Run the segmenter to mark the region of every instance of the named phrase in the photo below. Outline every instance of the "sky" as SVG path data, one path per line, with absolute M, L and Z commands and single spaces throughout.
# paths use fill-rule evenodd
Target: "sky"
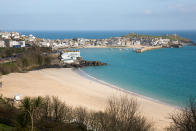
M 0 30 L 10 30 L 14 31 L 21 30 L 61 30 L 65 31 L 80 30 L 196 30 L 196 0 L 0 0 Z

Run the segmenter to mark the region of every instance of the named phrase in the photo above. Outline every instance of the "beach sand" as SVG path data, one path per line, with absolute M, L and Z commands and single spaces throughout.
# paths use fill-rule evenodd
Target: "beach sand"
M 4 97 L 10 97 L 12 98 L 19 93 L 22 97 L 27 96 L 47 96 L 45 95 L 53 96 L 57 96 L 63 101 L 70 105 L 75 106 L 82 106 L 87 108 L 91 110 L 104 110 L 108 98 L 112 96 L 118 96 L 126 94 L 130 97 L 132 97 L 137 100 L 141 114 L 147 117 L 147 119 L 153 122 L 157 130 L 163 130 L 167 126 L 168 126 L 170 122 L 168 118 L 170 113 L 172 113 L 177 110 L 175 107 L 164 104 L 150 100 L 135 94 L 128 93 L 112 88 L 109 86 L 96 81 L 91 80 L 84 77 L 72 69 L 42 69 L 44 70 L 31 71 L 27 73 L 13 73 L 8 75 L 2 76 L 3 87 L 0 90 L 0 94 L 3 94 Z

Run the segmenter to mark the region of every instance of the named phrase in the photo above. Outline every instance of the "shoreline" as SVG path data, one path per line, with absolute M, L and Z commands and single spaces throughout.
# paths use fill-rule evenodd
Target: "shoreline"
M 88 77 L 92 79 L 87 78 L 81 74 L 79 74 L 79 70 L 75 70 L 70 68 L 62 69 L 58 69 L 52 68 L 50 69 L 45 69 L 33 71 L 30 71 L 26 73 L 13 73 L 6 75 L 2 77 L 3 84 L 3 88 L 0 88 L 0 94 L 3 94 L 4 97 L 8 97 L 13 98 L 15 95 L 19 94 L 23 95 L 20 97 L 28 96 L 32 97 L 39 96 L 58 96 L 61 100 L 74 107 L 82 106 L 90 110 L 99 111 L 104 110 L 108 98 L 114 96 L 118 97 L 123 95 L 127 95 L 127 96 L 136 100 L 139 106 L 139 113 L 145 116 L 148 120 L 153 122 L 155 126 L 156 130 L 162 131 L 165 127 L 169 125 L 170 121 L 168 118 L 169 114 L 179 110 L 171 105 L 166 105 L 166 104 L 155 101 L 152 99 L 147 99 L 147 97 L 122 89 L 105 82 L 89 76 Z
M 102 80 L 96 78 L 90 75 L 84 71 L 79 68 L 80 69 L 73 69 L 73 71 L 74 71 L 83 77 L 87 78 L 88 79 L 99 83 L 107 86 L 111 88 L 125 93 L 129 95 L 133 95 L 137 97 L 142 97 L 140 98 L 146 99 L 153 102 L 160 104 L 167 105 L 165 106 L 170 106 L 178 109 L 182 109 L 182 107 L 175 105 L 170 104 L 157 99 L 152 98 L 148 96 L 142 95 L 138 93 L 136 93 L 132 91 L 125 89 L 122 88 L 109 83 Z

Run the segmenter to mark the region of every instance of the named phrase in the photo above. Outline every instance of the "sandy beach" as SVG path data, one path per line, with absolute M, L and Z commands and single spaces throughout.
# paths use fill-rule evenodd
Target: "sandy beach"
M 31 71 L 27 73 L 13 73 L 8 75 L 2 76 L 3 87 L 0 90 L 0 94 L 3 94 L 3 96 L 13 98 L 16 94 L 20 94 L 22 97 L 27 96 L 47 96 L 45 95 L 53 96 L 57 96 L 63 101 L 73 106 L 82 106 L 87 108 L 91 110 L 104 110 L 106 103 L 108 98 L 115 95 L 116 96 L 127 94 L 130 98 L 131 97 L 138 100 L 137 101 L 140 106 L 140 112 L 155 124 L 156 130 L 163 130 L 167 126 L 168 126 L 170 122 L 168 118 L 169 114 L 177 110 L 175 107 L 164 104 L 150 100 L 135 94 L 128 93 L 112 88 L 109 86 L 96 81 L 94 81 L 82 76 L 72 69 L 42 69 L 44 70 Z

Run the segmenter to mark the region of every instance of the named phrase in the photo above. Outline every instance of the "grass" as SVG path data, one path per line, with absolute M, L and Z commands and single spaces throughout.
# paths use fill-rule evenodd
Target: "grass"
M 123 37 L 130 38 L 160 38 L 174 40 L 174 41 L 178 40 L 182 42 L 188 43 L 192 42 L 192 41 L 186 38 L 181 37 L 177 35 L 168 35 L 158 36 L 148 35 L 138 34 L 133 33 L 129 34 Z
M 0 129 L 1 131 L 4 130 L 9 131 L 7 130 L 12 130 L 13 128 L 13 127 L 0 123 Z

